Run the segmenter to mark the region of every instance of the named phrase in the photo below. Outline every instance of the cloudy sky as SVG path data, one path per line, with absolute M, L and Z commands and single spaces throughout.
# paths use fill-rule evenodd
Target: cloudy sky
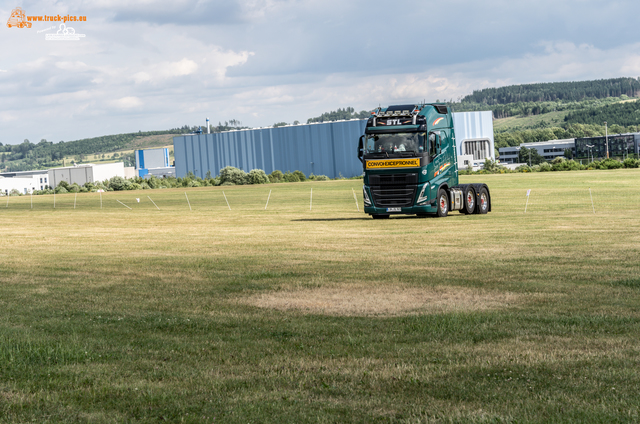
M 115 133 L 168 129 L 185 125 L 204 125 L 207 116 L 215 123 L 236 119 L 253 128 L 280 122 L 304 121 L 327 111 L 349 106 L 360 110 L 396 103 L 457 99 L 477 89 L 512 84 L 640 76 L 640 33 L 637 22 L 640 6 L 637 0 L 539 0 L 535 2 L 507 0 L 398 0 L 393 2 L 373 0 L 158 0 L 32 1 L 0 0 L 0 46 L 0 143 L 72 140 Z M 67 41 L 45 39 L 61 30 L 58 22 L 34 22 L 31 28 L 6 27 L 14 8 L 21 7 L 28 16 L 86 16 L 86 21 L 65 24 L 83 37 Z

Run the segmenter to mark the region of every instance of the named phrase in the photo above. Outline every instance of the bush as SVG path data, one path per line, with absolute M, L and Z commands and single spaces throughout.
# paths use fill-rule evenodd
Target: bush
M 532 171 L 531 167 L 530 167 L 527 165 L 521 165 L 514 169 L 518 172 L 527 173 Z
M 623 166 L 626 168 L 638 168 L 640 165 L 640 161 L 632 158 L 626 158 L 623 162 Z
M 147 183 L 150 188 L 155 189 L 159 188 L 161 185 L 161 181 L 157 177 L 152 175 L 153 176 L 148 177 L 145 182 Z
M 129 186 L 130 188 L 127 189 L 131 190 L 141 190 L 142 188 L 141 184 L 140 184 L 136 182 L 132 182 L 134 183 L 130 183 Z
M 283 173 L 281 171 L 277 170 L 276 170 L 269 174 L 269 179 L 271 183 L 277 183 L 282 181 L 284 177 Z
M 114 191 L 118 191 L 125 190 L 126 184 L 127 181 L 123 178 L 118 176 L 114 176 L 109 180 L 108 187 Z
M 600 164 L 600 169 L 616 169 L 621 168 L 623 167 L 623 163 L 617 160 L 610 158 L 606 159 L 604 159 Z
M 283 180 L 286 182 L 300 182 L 299 176 L 295 174 L 290 172 L 286 172 L 283 177 Z
M 318 181 L 327 181 L 330 179 L 325 175 L 315 175 L 311 174 L 309 177 L 309 180 Z
M 222 184 L 229 182 L 235 185 L 243 185 L 247 183 L 247 174 L 243 171 L 235 167 L 227 166 L 220 171 L 219 177 Z
M 80 192 L 80 186 L 76 183 L 74 183 L 68 187 L 67 190 L 68 192 L 72 193 L 76 193 Z
M 306 181 L 307 178 L 306 178 L 305 174 L 298 170 L 297 170 L 292 173 L 292 174 L 297 176 L 299 181 L 303 182 Z
M 68 193 L 67 189 L 61 185 L 60 185 L 55 189 L 55 193 L 60 194 L 64 194 Z M 13 190 L 12 191 L 13 193 Z
M 264 171 L 260 169 L 254 169 L 249 172 L 249 173 L 247 177 L 249 184 L 265 184 L 269 183 L 269 179 Z
M 548 172 L 552 170 L 552 169 L 551 165 L 547 162 L 544 162 L 539 165 L 539 171 L 542 172 Z

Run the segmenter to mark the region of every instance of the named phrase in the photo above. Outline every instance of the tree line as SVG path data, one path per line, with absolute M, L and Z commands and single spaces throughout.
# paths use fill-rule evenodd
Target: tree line
M 632 97 L 640 96 L 640 80 L 633 78 L 624 77 L 619 78 L 585 81 L 541 83 L 517 85 L 477 90 L 461 99 L 461 103 L 478 103 L 489 105 L 506 104 L 524 102 L 566 101 L 578 101 L 586 99 L 600 99 L 625 95 Z
M 518 102 L 507 104 L 488 105 L 483 103 L 475 103 L 463 102 L 459 103 L 453 102 L 447 102 L 453 112 L 480 111 L 492 111 L 494 119 L 500 119 L 515 116 L 534 116 L 554 112 L 577 110 L 581 110 L 589 108 L 596 108 L 622 101 L 626 101 L 630 99 L 626 94 L 619 97 L 613 97 L 601 99 L 589 99 L 578 101 L 566 101 L 530 102 Z
M 369 117 L 372 111 L 367 111 L 363 110 L 359 112 L 355 112 L 355 109 L 352 107 L 347 107 L 343 109 L 341 107 L 335 111 L 326 112 L 317 117 L 307 119 L 307 123 L 325 122 L 329 122 L 341 120 L 360 119 L 364 119 Z

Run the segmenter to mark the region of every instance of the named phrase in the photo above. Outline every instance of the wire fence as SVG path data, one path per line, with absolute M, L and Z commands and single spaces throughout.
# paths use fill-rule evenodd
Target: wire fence
M 191 190 L 188 194 L 184 190 L 133 192 L 84 193 L 59 195 L 0 197 L 0 213 L 4 210 L 58 211 L 63 210 L 113 210 L 186 211 L 292 211 L 296 210 L 363 212 L 362 185 L 355 187 L 308 187 L 304 190 L 295 189 L 263 188 L 201 190 Z M 561 213 L 572 214 L 607 214 L 617 211 L 640 211 L 640 189 L 628 186 L 615 188 L 534 188 L 530 190 L 517 188 L 491 190 L 492 213 L 527 214 Z
M 617 210 L 636 210 L 640 212 L 640 190 L 591 188 L 564 189 L 543 188 L 527 190 L 497 190 L 492 192 L 492 210 L 498 212 L 535 214 L 553 212 L 553 213 L 592 214 L 606 213 Z

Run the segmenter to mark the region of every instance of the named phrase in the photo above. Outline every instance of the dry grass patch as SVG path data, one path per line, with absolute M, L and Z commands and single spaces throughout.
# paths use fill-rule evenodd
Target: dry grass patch
M 287 290 L 258 294 L 241 300 L 240 302 L 263 308 L 282 310 L 295 310 L 307 313 L 340 316 L 398 316 L 418 314 L 433 314 L 451 312 L 462 312 L 504 308 L 520 303 L 524 295 L 507 292 L 493 292 L 461 287 L 442 286 L 434 287 L 416 287 L 352 285 L 345 286 Z

